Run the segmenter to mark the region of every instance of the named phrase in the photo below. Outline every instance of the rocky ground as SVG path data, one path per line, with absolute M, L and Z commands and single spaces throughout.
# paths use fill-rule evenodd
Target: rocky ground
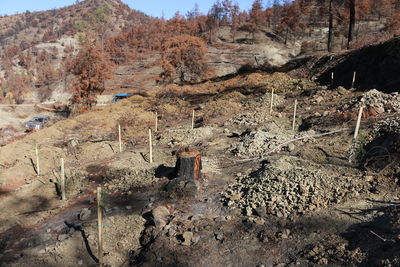
M 383 94 L 376 90 L 360 93 L 340 87 L 332 90 L 309 81 L 290 78 L 285 74 L 251 73 L 223 81 L 208 82 L 191 86 L 159 88 L 145 96 L 135 96 L 112 105 L 56 123 L 0 148 L 0 266 L 96 266 L 98 261 L 96 187 L 101 185 L 103 189 L 103 258 L 106 265 L 117 266 L 398 266 L 400 249 L 398 136 L 400 127 L 396 94 Z M 173 177 L 177 149 L 189 145 L 202 154 L 202 178 L 195 182 L 186 182 Z M 60 200 L 59 190 L 60 174 L 60 158 L 65 158 L 67 201 Z M 153 131 L 154 163 L 149 163 L 148 128 L 154 129 L 155 111 L 158 115 L 158 132 Z M 365 108 L 358 142 L 352 141 L 356 118 L 361 102 Z M 40 151 L 40 174 L 38 176 L 34 146 L 38 143 Z M 123 152 L 119 152 L 117 129 L 120 123 L 122 130 Z M 293 129 L 293 106 L 296 98 L 298 111 Z M 195 110 L 195 128 L 191 130 L 192 110 Z M 270 113 L 272 88 L 275 94 L 273 108 Z M 349 152 L 353 145 L 355 153 L 349 163 Z

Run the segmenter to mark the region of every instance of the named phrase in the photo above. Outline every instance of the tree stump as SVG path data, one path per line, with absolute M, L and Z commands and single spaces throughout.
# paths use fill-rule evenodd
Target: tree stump
M 177 160 L 175 168 L 175 177 L 181 178 L 185 180 L 195 180 L 199 181 L 201 177 L 201 170 L 202 166 L 201 161 L 201 156 L 200 152 L 194 149 L 189 147 L 181 148 L 177 153 Z

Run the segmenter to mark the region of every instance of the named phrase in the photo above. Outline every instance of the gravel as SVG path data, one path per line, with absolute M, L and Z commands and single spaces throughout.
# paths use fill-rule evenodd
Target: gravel
M 380 133 L 387 132 L 393 133 L 400 134 L 400 117 L 397 117 L 393 118 L 389 118 L 385 120 L 379 122 L 373 125 L 372 128 L 371 135 L 370 133 L 371 138 L 375 137 L 376 135 Z M 400 101 L 399 104 L 400 106 Z
M 221 200 L 230 208 L 240 208 L 246 216 L 251 216 L 257 214 L 264 213 L 260 207 L 265 207 L 265 213 L 281 217 L 289 217 L 290 215 L 299 214 L 325 207 L 331 204 L 338 203 L 350 196 L 355 197 L 362 193 L 366 193 L 369 187 L 368 182 L 353 176 L 347 174 L 347 169 L 337 167 L 330 169 L 318 164 L 288 156 L 283 156 L 272 164 L 265 165 L 258 171 L 248 176 L 238 177 L 235 183 L 231 184 L 227 190 L 221 193 Z
M 237 143 L 231 144 L 230 151 L 235 155 L 241 157 L 246 157 L 263 156 L 267 155 L 270 151 L 275 149 L 282 144 L 289 140 L 303 136 L 314 135 L 315 131 L 314 130 L 304 131 L 300 133 L 294 134 L 290 131 L 284 128 L 284 126 L 280 126 L 273 122 L 267 124 L 261 129 L 254 130 L 243 133 Z M 291 152 L 295 149 L 294 143 L 282 148 L 280 148 Z
M 386 112 L 396 112 L 400 111 L 400 96 L 397 92 L 389 94 L 386 94 L 375 89 L 373 89 L 356 98 L 351 100 L 342 106 L 341 111 L 352 110 L 358 110 L 361 105 L 363 105 L 365 109 L 369 110 L 370 109 L 374 109 L 378 114 Z

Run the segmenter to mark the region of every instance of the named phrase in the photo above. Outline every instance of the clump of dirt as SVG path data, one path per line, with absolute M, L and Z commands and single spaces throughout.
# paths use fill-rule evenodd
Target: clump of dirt
M 263 208 L 267 214 L 271 214 L 280 217 L 287 217 L 294 214 L 301 214 L 305 212 L 323 208 L 349 198 L 354 198 L 368 191 L 370 184 L 365 179 L 361 179 L 350 169 L 343 167 L 333 167 L 316 164 L 309 161 L 288 156 L 282 156 L 275 162 L 265 165 L 258 171 L 248 176 L 238 177 L 235 183 L 231 184 L 228 189 L 222 193 L 222 200 L 229 207 L 242 209 L 249 216 Z

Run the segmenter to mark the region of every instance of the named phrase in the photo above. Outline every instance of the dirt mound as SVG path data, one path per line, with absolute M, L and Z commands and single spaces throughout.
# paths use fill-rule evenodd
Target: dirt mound
M 281 93 L 285 92 L 289 92 L 297 89 L 298 90 L 305 89 L 311 86 L 314 86 L 315 84 L 309 81 L 291 78 L 290 76 L 284 73 L 277 72 L 272 74 L 258 73 L 253 73 L 248 75 L 243 81 L 248 87 L 256 88 L 261 87 L 265 88 L 265 92 L 271 91 L 273 88 L 275 92 Z
M 202 108 L 203 117 L 206 123 L 212 121 L 212 119 L 217 118 L 222 118 L 220 117 L 239 113 L 242 108 L 242 106 L 240 102 L 240 98 L 235 99 L 235 95 L 233 95 L 231 101 L 228 96 L 232 94 L 227 94 L 226 97 L 218 98 L 214 100 L 212 100 L 205 104 Z M 239 94 L 241 93 L 235 92 Z
M 319 75 L 318 82 L 327 85 L 331 85 L 331 73 L 334 72 L 334 79 L 332 85 L 332 87 L 344 86 L 350 88 L 352 83 L 353 72 L 357 72 L 355 84 L 355 87 L 362 90 L 367 90 L 375 88 L 384 92 L 394 92 L 400 90 L 400 78 L 397 71 L 400 67 L 400 37 L 396 37 L 386 42 L 379 44 L 365 47 L 345 55 L 336 65 L 330 65 L 330 61 L 326 62 L 330 67 Z M 321 65 L 316 67 L 322 69 Z
M 362 94 L 356 98 L 351 99 L 349 102 L 345 103 L 342 107 L 337 110 L 342 111 L 349 111 L 353 112 L 358 110 L 362 104 L 365 110 L 374 110 L 378 114 L 385 113 L 396 112 L 400 111 L 400 96 L 397 92 L 389 94 L 383 93 L 375 89 L 374 89 Z
M 281 144 L 287 140 L 291 139 L 292 136 L 288 136 L 290 132 L 286 130 L 280 125 L 274 123 L 270 123 L 262 129 L 252 131 L 248 131 L 242 134 L 240 141 L 236 143 L 231 145 L 231 151 L 237 156 L 244 157 L 263 156 L 268 152 L 274 149 Z
M 397 116 L 397 117 L 384 120 L 373 125 L 372 135 L 376 135 L 380 133 L 391 132 L 393 133 L 400 134 L 400 117 Z
M 251 99 L 247 101 L 244 101 L 242 109 L 247 111 L 238 114 L 232 117 L 228 122 L 233 124 L 240 125 L 251 126 L 255 126 L 266 121 L 270 116 L 269 111 L 271 100 L 271 93 L 266 93 L 263 95 L 255 99 Z M 283 97 L 277 94 L 274 94 L 274 107 L 278 106 L 284 103 Z
M 376 170 L 381 170 L 385 169 L 388 171 L 392 171 L 396 172 L 397 167 L 395 163 L 399 160 L 400 156 L 399 152 L 400 148 L 400 118 L 398 117 L 387 119 L 373 125 L 371 130 L 366 139 L 362 145 L 361 149 L 362 155 L 361 161 L 363 162 L 364 166 Z M 387 168 L 392 165 L 395 168 Z
M 279 217 L 287 217 L 294 214 L 301 214 L 305 212 L 323 208 L 335 203 L 338 203 L 349 197 L 355 197 L 362 193 L 366 193 L 370 186 L 368 182 L 353 175 L 350 170 L 344 167 L 333 167 L 320 165 L 294 157 L 283 156 L 278 160 L 271 164 L 267 164 L 263 168 L 249 176 L 242 177 L 238 177 L 235 183 L 231 184 L 228 190 L 222 193 L 222 200 L 229 207 L 242 209 L 248 215 L 264 213 L 275 215 Z
M 335 55 L 313 56 L 293 59 L 276 70 L 290 74 L 290 76 L 298 78 L 316 78 L 316 81 L 323 85 L 331 86 L 332 89 L 341 86 L 351 89 L 353 74 L 356 71 L 356 77 L 354 87 L 361 90 L 370 90 L 375 88 L 386 93 L 399 91 L 400 85 L 400 79 L 397 71 L 400 67 L 400 37 L 396 37 L 386 42 L 364 47 L 360 49 Z M 332 82 L 332 71 L 334 74 L 334 78 Z

